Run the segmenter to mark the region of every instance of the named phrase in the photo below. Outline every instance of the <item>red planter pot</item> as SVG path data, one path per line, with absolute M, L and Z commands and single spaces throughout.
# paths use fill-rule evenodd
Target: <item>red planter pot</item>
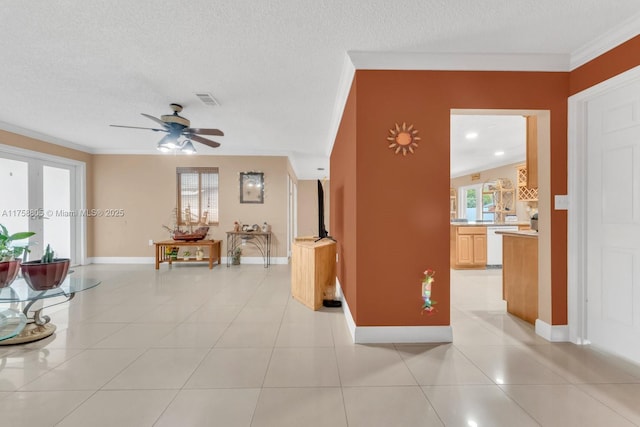
M 68 272 L 70 261 L 69 259 L 54 259 L 54 262 L 42 264 L 40 260 L 22 263 L 21 268 L 22 274 L 25 280 L 31 289 L 38 291 L 57 288 L 64 280 Z
M 0 262 L 0 288 L 10 286 L 17 276 L 17 274 L 20 269 L 21 260 L 17 260 L 9 261 L 4 261 Z

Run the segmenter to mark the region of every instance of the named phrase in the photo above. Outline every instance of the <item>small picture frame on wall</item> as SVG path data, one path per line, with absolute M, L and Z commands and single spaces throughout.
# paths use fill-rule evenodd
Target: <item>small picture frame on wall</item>
M 251 203 L 264 204 L 264 174 L 260 172 L 240 172 L 240 203 Z

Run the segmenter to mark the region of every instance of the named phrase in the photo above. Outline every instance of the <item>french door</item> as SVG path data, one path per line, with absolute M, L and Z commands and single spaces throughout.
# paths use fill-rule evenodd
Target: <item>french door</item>
M 79 200 L 78 177 L 79 169 L 78 165 L 59 162 L 50 159 L 6 152 L 0 149 L 0 174 L 4 179 L 3 185 L 7 190 L 0 199 L 0 224 L 4 225 L 11 234 L 21 231 L 32 231 L 36 233 L 30 240 L 30 251 L 26 259 L 38 259 L 48 243 L 54 251 L 56 257 L 71 259 L 72 265 L 83 262 L 83 257 L 80 232 L 84 227 L 84 219 L 81 215 L 81 200 Z

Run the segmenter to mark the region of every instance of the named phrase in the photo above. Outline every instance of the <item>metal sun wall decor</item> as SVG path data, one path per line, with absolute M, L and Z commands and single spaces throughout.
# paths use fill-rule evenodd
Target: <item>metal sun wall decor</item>
M 396 123 L 394 128 L 388 130 L 390 135 L 386 138 L 390 142 L 388 148 L 393 149 L 395 154 L 402 153 L 405 157 L 408 152 L 414 154 L 414 149 L 418 147 L 418 141 L 422 140 L 417 135 L 419 131 L 415 129 L 413 125 L 408 126 L 403 122 L 401 127 Z

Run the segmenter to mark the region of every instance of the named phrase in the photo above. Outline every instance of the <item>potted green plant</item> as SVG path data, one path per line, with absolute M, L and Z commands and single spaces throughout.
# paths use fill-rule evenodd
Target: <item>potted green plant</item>
M 183 259 L 185 260 L 189 260 L 191 256 L 191 252 L 189 250 L 185 250 L 183 253 Z
M 54 252 L 48 244 L 45 252 L 40 260 L 30 261 L 21 264 L 22 275 L 29 286 L 34 290 L 39 291 L 56 288 L 62 284 L 67 275 L 70 263 L 70 259 L 66 258 L 54 258 Z
M 10 234 L 5 226 L 0 223 L 0 288 L 7 287 L 14 281 L 20 268 L 21 260 L 23 253 L 29 252 L 28 245 L 22 246 L 13 245 L 13 242 L 26 239 L 36 234 L 32 232 L 21 232 Z
M 242 250 L 240 247 L 236 247 L 233 252 L 232 261 L 232 265 L 240 265 L 240 260 L 242 252 Z

